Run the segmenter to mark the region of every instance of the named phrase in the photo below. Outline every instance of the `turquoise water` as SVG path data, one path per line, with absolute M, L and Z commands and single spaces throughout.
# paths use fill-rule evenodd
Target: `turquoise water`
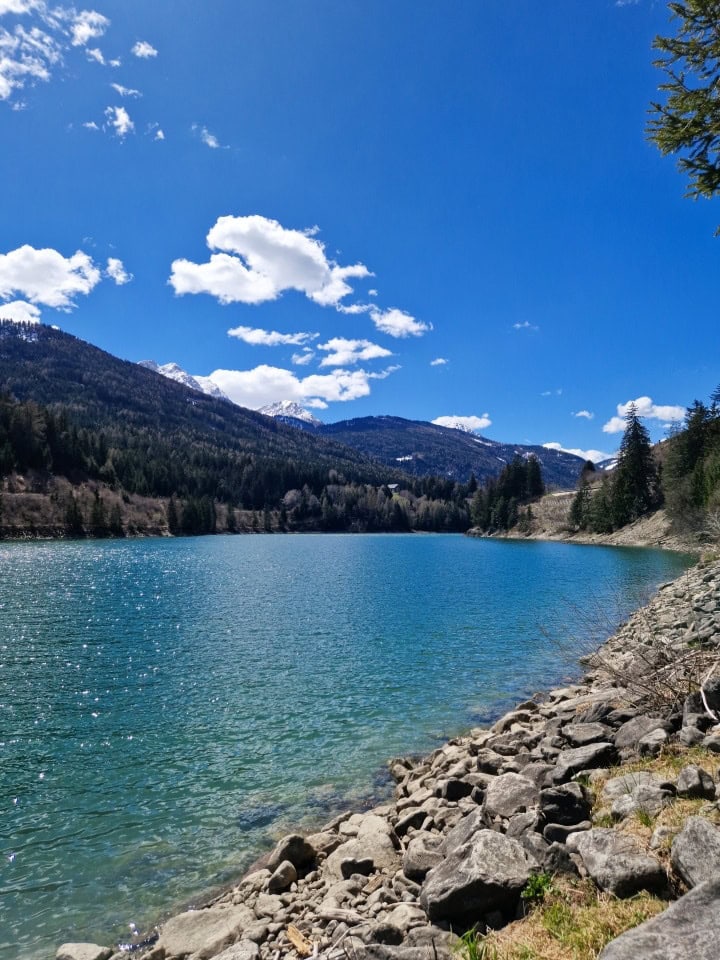
M 548 642 L 546 634 L 563 635 L 575 608 L 592 612 L 577 630 L 604 632 L 641 601 L 643 590 L 680 574 L 689 558 L 654 551 L 479 540 L 453 536 L 355 536 L 305 535 L 108 542 L 0 544 L 0 960 L 51 958 L 62 940 L 128 940 L 130 922 L 146 932 L 154 920 L 237 875 L 278 835 L 292 826 L 318 824 L 349 800 L 357 804 L 388 789 L 380 774 L 391 755 L 432 749 L 440 739 L 498 711 L 510 701 L 559 681 L 573 668 L 571 655 Z

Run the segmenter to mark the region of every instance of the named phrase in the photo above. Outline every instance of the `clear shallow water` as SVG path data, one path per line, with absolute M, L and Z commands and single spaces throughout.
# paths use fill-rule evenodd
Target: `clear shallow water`
M 0 544 L 0 960 L 51 958 L 62 940 L 128 940 L 130 921 L 145 931 L 154 920 L 240 873 L 284 829 L 327 820 L 342 802 L 371 796 L 385 761 L 394 754 L 422 751 L 518 698 L 561 680 L 572 667 L 543 634 L 563 634 L 572 608 L 601 610 L 617 622 L 641 601 L 644 590 L 681 573 L 689 558 L 653 551 L 478 540 L 454 536 L 348 536 L 312 535 L 73 543 Z

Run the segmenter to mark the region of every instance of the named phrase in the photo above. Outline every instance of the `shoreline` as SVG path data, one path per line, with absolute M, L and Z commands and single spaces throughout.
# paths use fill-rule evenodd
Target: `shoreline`
M 339 942 L 349 937 L 359 957 L 426 946 L 431 942 L 441 959 L 449 953 L 449 928 L 462 920 L 448 915 L 432 901 L 432 878 L 454 854 L 447 846 L 452 836 L 471 823 L 485 844 L 502 836 L 513 857 L 532 861 L 526 879 L 549 852 L 564 869 L 591 872 L 570 843 L 571 835 L 594 831 L 589 821 L 567 825 L 547 823 L 541 832 L 527 823 L 532 803 L 492 799 L 500 784 L 530 791 L 536 801 L 549 791 L 578 792 L 576 777 L 584 770 L 607 773 L 606 762 L 627 759 L 610 735 L 609 720 L 616 719 L 615 741 L 627 725 L 642 719 L 643 686 L 633 690 L 633 672 L 647 665 L 637 653 L 651 617 L 678 642 L 687 643 L 687 631 L 709 631 L 716 645 L 720 642 L 718 625 L 704 626 L 702 617 L 679 630 L 670 624 L 683 621 L 682 607 L 693 608 L 696 593 L 709 584 L 720 625 L 720 561 L 699 562 L 675 580 L 661 586 L 647 605 L 638 609 L 592 656 L 581 661 L 579 682 L 538 695 L 506 712 L 489 727 L 477 727 L 444 743 L 425 757 L 398 757 L 387 764 L 397 784 L 394 798 L 362 811 L 347 809 L 309 837 L 291 834 L 253 864 L 239 880 L 194 902 L 205 906 L 172 916 L 161 925 L 159 940 L 140 951 L 114 953 L 114 960 L 134 955 L 153 960 L 187 957 L 254 960 L 274 957 L 277 951 L 300 957 L 314 954 L 340 957 Z M 647 739 L 647 756 L 656 755 L 684 734 L 695 745 L 706 739 L 697 726 L 671 730 L 667 718 L 649 717 L 651 729 L 632 739 L 635 747 Z M 593 738 L 577 747 L 563 737 L 564 728 L 604 725 L 607 743 Z M 497 909 L 478 909 L 478 917 L 497 926 Z M 509 920 L 507 902 L 500 905 L 501 920 Z M 526 734 L 539 726 L 547 735 Z M 516 909 L 519 889 L 509 896 Z M 628 639 L 633 639 L 634 652 L 628 652 Z M 616 663 L 614 679 L 607 664 Z M 574 802 L 588 812 L 577 795 Z M 585 752 L 585 760 L 570 756 Z

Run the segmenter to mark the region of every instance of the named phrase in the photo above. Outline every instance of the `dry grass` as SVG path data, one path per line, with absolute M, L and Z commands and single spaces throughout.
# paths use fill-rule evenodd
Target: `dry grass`
M 479 960 L 594 960 L 605 946 L 619 935 L 661 912 L 668 904 L 649 894 L 641 894 L 631 899 L 620 900 L 598 891 L 592 882 L 557 879 L 543 902 L 532 910 L 529 916 L 481 939 L 477 956 Z

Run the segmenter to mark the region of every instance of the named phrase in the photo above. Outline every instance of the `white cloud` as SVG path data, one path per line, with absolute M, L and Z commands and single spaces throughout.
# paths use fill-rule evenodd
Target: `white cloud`
M 20 295 L 32 303 L 68 311 L 76 306 L 74 299 L 77 295 L 88 295 L 101 280 L 101 272 L 89 256 L 80 250 L 68 259 L 52 248 L 36 249 L 29 245 L 23 246 L 6 254 L 0 254 L 0 299 L 8 300 L 14 295 Z
M 129 88 L 117 83 L 111 83 L 110 85 L 121 97 L 133 97 L 135 98 L 143 96 L 140 91 L 132 88 Z
M 101 129 L 95 121 L 83 122 L 82 126 L 87 129 L 93 131 L 97 132 Z
M 684 419 L 686 412 L 686 408 L 678 405 L 659 405 L 654 403 L 650 397 L 642 396 L 632 401 L 627 401 L 626 403 L 617 405 L 617 416 L 612 417 L 608 422 L 603 425 L 603 432 L 612 434 L 624 431 L 626 425 L 625 419 L 632 403 L 635 405 L 637 415 L 642 418 L 665 421 L 676 423 Z
M 411 336 L 420 336 L 432 329 L 432 325 L 420 321 L 404 311 L 394 308 L 383 311 L 372 307 L 370 314 L 372 320 L 378 330 L 396 338 L 405 338 Z
M 107 259 L 107 264 L 105 273 L 107 277 L 113 280 L 117 286 L 126 284 L 133 279 L 133 275 L 126 271 L 123 263 L 120 259 L 111 257 Z
M 493 423 L 487 412 L 480 416 L 443 416 L 435 418 L 432 422 L 433 424 L 454 429 L 461 429 L 474 432 L 485 429 Z
M 541 445 L 547 449 L 555 450 L 575 455 L 585 460 L 590 460 L 594 463 L 598 463 L 604 460 L 610 459 L 613 455 L 602 451 L 590 449 L 591 450 L 584 450 L 577 448 L 566 448 L 557 442 L 548 442 Z
M 127 134 L 134 131 L 134 124 L 125 108 L 121 106 L 117 107 L 109 107 L 105 109 L 105 114 L 111 127 L 114 129 L 115 133 L 120 139 L 124 139 Z
M 98 63 L 99 65 L 103 66 L 107 65 L 105 58 L 102 52 L 99 48 L 86 48 L 85 52 L 88 59 Z
M 71 42 L 73 46 L 85 46 L 92 39 L 98 38 L 104 34 L 110 24 L 109 19 L 95 11 L 84 10 L 75 15 L 71 28 Z
M 447 365 L 450 362 L 445 358 L 439 357 L 429 362 L 431 366 L 435 367 Z
M 318 349 L 327 352 L 327 356 L 323 357 L 320 367 L 332 366 L 346 366 L 355 364 L 362 361 L 393 356 L 391 351 L 379 345 L 367 340 L 356 340 L 335 337 L 325 343 L 318 345 Z
M 41 312 L 38 307 L 25 301 L 15 301 L 0 305 L 0 319 L 5 320 L 11 320 L 20 323 L 24 322 L 29 323 L 39 323 Z
M 131 49 L 131 53 L 135 56 L 142 59 L 154 58 L 158 55 L 158 51 L 147 41 L 137 41 Z
M 169 281 L 178 295 L 208 293 L 224 304 L 239 302 L 255 304 L 275 300 L 286 290 L 298 290 L 319 305 L 340 307 L 342 299 L 354 291 L 346 281 L 350 278 L 371 276 L 370 271 L 362 264 L 341 266 L 326 257 L 324 245 L 313 236 L 318 228 L 303 231 L 285 228 L 277 221 L 258 215 L 240 217 L 225 216 L 218 219 L 207 235 L 207 246 L 214 252 L 207 263 L 198 264 L 185 259 L 174 260 Z
M 226 149 L 215 135 L 209 131 L 207 127 L 196 124 L 193 124 L 191 128 L 192 132 L 198 136 L 202 143 L 209 147 L 211 149 Z
M 518 330 L 524 330 L 539 331 L 539 326 L 532 324 L 527 320 L 523 322 L 517 322 L 513 324 L 513 329 Z
M 0 0 L 0 16 L 7 14 L 21 15 L 32 11 L 42 5 L 41 0 Z
M 4 28 L 0 28 L 0 100 L 8 100 L 15 90 L 22 89 L 29 81 L 49 81 L 52 67 L 62 60 L 60 44 L 46 32 L 35 26 L 28 30 L 18 24 L 12 32 Z
M 319 335 L 315 333 L 303 332 L 291 334 L 283 334 L 276 331 L 271 331 L 243 326 L 239 326 L 228 331 L 228 335 L 251 345 L 257 346 L 301 345 L 310 340 L 316 339 Z
M 587 410 L 580 410 L 572 415 L 577 418 L 584 418 L 590 420 L 594 419 L 594 413 Z
M 234 402 L 254 410 L 278 400 L 292 400 L 317 409 L 325 409 L 330 402 L 345 402 L 369 395 L 371 390 L 370 380 L 387 378 L 396 368 L 391 368 L 375 374 L 362 370 L 350 371 L 339 368 L 327 374 L 314 374 L 300 379 L 292 371 L 266 365 L 261 365 L 253 369 L 244 371 L 219 369 L 210 374 L 210 378 Z
M 307 366 L 316 356 L 315 352 L 307 348 L 301 353 L 294 353 L 291 358 L 291 362 L 295 365 L 300 366 Z
M 554 396 L 561 396 L 563 392 L 563 388 L 557 388 L 554 390 L 546 390 L 539 394 L 543 397 Z
M 165 141 L 165 136 L 164 132 L 160 127 L 159 123 L 155 122 L 147 124 L 146 132 L 147 136 L 152 134 L 155 141 Z

